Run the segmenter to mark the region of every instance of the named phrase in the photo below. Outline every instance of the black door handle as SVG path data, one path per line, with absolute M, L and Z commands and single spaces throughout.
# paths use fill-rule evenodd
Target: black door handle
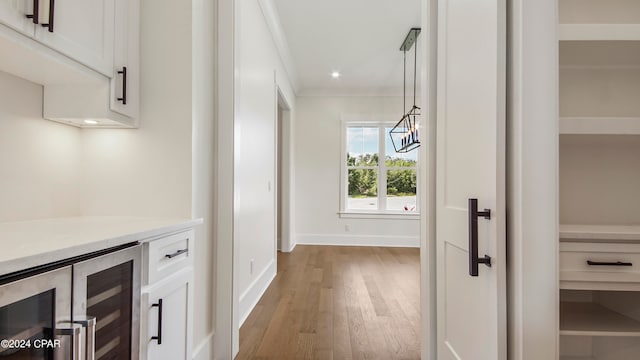
M 54 18 L 55 0 L 49 0 L 49 16 L 48 23 L 44 23 L 40 25 L 43 27 L 47 27 L 49 32 L 53 33 L 54 31 Z
M 634 265 L 630 262 L 623 262 L 619 261 L 613 262 L 599 262 L 595 261 L 587 260 L 587 264 L 590 266 L 627 266 L 627 267 L 632 266 Z
M 123 106 L 127 104 L 127 67 L 123 66 L 122 70 L 118 71 L 117 73 L 122 75 L 123 77 L 122 93 L 122 97 L 117 98 L 117 100 L 122 102 Z
M 158 345 L 162 345 L 162 322 L 163 304 L 163 300 L 159 298 L 158 303 L 152 304 L 152 307 L 158 307 L 158 321 L 157 323 L 158 327 L 157 332 L 157 336 L 153 336 L 152 335 L 151 340 L 156 340 Z
M 481 258 L 478 257 L 478 217 L 482 217 L 486 219 L 491 219 L 491 213 L 490 209 L 484 209 L 484 211 L 478 211 L 477 199 L 469 199 L 468 202 L 469 237 L 469 276 L 478 277 L 478 272 L 479 264 L 484 264 L 489 267 L 491 267 L 491 257 L 487 255 Z
M 33 14 L 27 14 L 26 17 L 34 20 L 32 20 L 34 24 L 38 24 L 39 22 L 39 0 L 33 0 Z

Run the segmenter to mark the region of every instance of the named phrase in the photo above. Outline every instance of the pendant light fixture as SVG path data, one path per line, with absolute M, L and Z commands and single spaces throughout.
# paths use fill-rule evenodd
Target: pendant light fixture
M 418 125 L 417 119 L 420 114 L 420 109 L 416 104 L 417 54 L 417 38 L 421 31 L 421 28 L 412 28 L 407 35 L 400 49 L 403 52 L 404 58 L 403 93 L 403 116 L 392 129 L 389 134 L 396 153 L 406 153 L 412 151 L 420 146 Z M 404 113 L 407 109 L 406 104 L 406 52 L 411 49 L 414 43 L 416 47 L 414 51 L 414 68 L 413 91 L 413 103 L 412 107 L 408 112 Z

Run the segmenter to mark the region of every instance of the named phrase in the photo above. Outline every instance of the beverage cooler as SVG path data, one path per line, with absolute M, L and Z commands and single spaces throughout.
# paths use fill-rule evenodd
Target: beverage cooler
M 126 359 L 137 360 L 139 356 L 140 271 L 141 245 L 134 243 L 6 275 L 0 276 L 0 359 L 15 360 L 29 359 L 92 360 Z

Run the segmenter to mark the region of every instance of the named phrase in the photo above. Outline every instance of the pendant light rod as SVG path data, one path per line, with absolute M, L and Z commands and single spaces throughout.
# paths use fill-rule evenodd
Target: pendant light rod
M 421 31 L 421 28 L 411 28 L 404 40 L 400 48 L 400 51 L 406 51 L 410 50 L 414 43 L 416 42 L 417 38 Z
M 403 53 L 403 116 L 394 127 L 390 130 L 389 134 L 396 153 L 406 153 L 416 149 L 420 146 L 418 125 L 416 120 L 420 115 L 420 109 L 416 104 L 417 76 L 417 38 L 421 31 L 421 28 L 412 28 L 406 36 L 400 49 Z M 413 91 L 413 106 L 407 113 L 406 104 L 406 54 L 413 46 L 415 43 L 416 45 L 414 52 L 414 68 Z

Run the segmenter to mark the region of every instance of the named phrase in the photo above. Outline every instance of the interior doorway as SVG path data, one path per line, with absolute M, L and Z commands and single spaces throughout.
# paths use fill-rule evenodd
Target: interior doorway
M 277 97 L 276 102 L 277 106 L 276 123 L 276 183 L 275 190 L 276 217 L 275 222 L 276 232 L 275 236 L 276 242 L 276 250 L 282 252 L 291 252 L 294 246 L 291 242 L 291 213 L 290 208 L 292 179 L 291 178 L 291 163 L 293 158 L 290 147 L 292 123 L 291 107 L 285 96 L 279 88 L 276 89 Z

